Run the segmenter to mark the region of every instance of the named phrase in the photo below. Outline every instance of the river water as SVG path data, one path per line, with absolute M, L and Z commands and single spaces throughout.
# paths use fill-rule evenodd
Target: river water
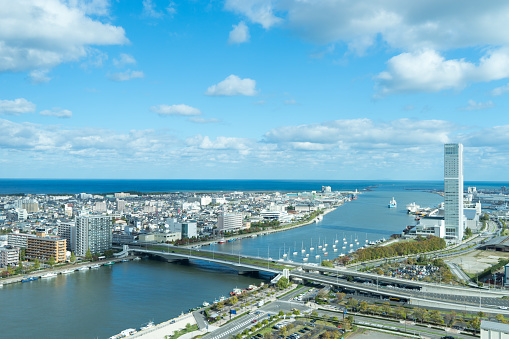
M 358 199 L 346 203 L 335 210 L 325 215 L 320 222 L 291 230 L 242 240 L 208 246 L 204 246 L 203 249 L 270 258 L 274 260 L 287 260 L 302 262 L 307 259 L 307 263 L 318 263 L 325 259 L 332 259 L 356 249 L 366 244 L 366 240 L 373 241 L 384 238 L 388 239 L 394 233 L 400 234 L 407 225 L 415 225 L 414 216 L 407 214 L 406 205 L 413 202 L 423 207 L 436 207 L 444 198 L 438 194 L 415 190 L 408 190 L 402 185 L 379 186 L 374 190 L 364 192 L 358 195 Z M 389 201 L 394 197 L 397 202 L 397 208 L 388 208 Z
M 221 266 L 198 262 L 182 265 L 150 260 L 142 260 L 115 264 L 98 268 L 31 282 L 5 285 L 0 289 L 0 338 L 107 338 L 127 328 L 138 328 L 150 321 L 159 323 L 175 317 L 193 307 L 200 305 L 205 301 L 212 303 L 214 299 L 224 296 L 228 297 L 231 290 L 236 287 L 242 288 L 265 281 L 269 276 L 258 278 L 239 275 L 234 271 Z
M 135 262 L 118 263 L 111 266 L 25 283 L 5 285 L 0 289 L 0 338 L 106 338 L 127 328 L 138 328 L 149 321 L 162 322 L 177 316 L 188 309 L 227 295 L 235 287 L 244 288 L 251 284 L 257 284 L 268 279 L 269 275 L 254 277 L 236 275 L 236 271 L 217 265 L 197 261 L 187 265 L 146 260 Z M 421 206 L 435 206 L 444 200 L 437 194 L 405 189 L 404 185 L 392 185 L 388 184 L 360 194 L 356 200 L 347 203 L 325 216 L 321 222 L 287 231 L 203 248 L 220 251 L 280 259 L 287 252 L 287 259 L 302 261 L 302 247 L 309 255 L 309 263 L 318 262 L 326 258 L 333 258 L 350 249 L 351 240 L 358 239 L 360 245 L 354 244 L 353 249 L 364 245 L 366 239 L 375 240 L 401 232 L 403 228 L 414 223 L 413 217 L 406 214 L 405 205 L 414 201 Z M 392 196 L 399 202 L 396 209 L 386 208 Z M 317 247 L 328 243 L 327 256 Z M 344 237 L 348 242 L 346 249 L 342 249 Z M 333 251 L 332 244 L 337 246 L 338 252 Z M 315 252 L 310 251 L 311 246 L 315 247 Z M 299 252 L 295 257 L 293 251 Z

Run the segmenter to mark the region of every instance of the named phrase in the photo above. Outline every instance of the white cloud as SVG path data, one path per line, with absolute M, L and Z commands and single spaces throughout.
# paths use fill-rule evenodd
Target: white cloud
M 71 5 L 55 0 L 26 0 L 24 1 L 3 1 L 0 13 L 0 71 L 20 71 L 34 69 L 49 69 L 63 62 L 75 61 L 86 56 L 88 47 L 95 45 L 115 45 L 124 44 L 128 42 L 123 28 L 89 18 L 86 13 L 105 11 L 100 10 L 102 1 L 73 1 Z
M 432 1 L 408 1 L 404 0 L 386 1 L 371 0 L 361 1 L 347 1 L 317 0 L 313 1 L 293 0 L 278 1 L 274 0 L 226 0 L 225 9 L 247 17 L 250 21 L 261 24 L 267 29 L 285 20 L 284 26 L 306 39 L 318 43 L 324 44 L 336 42 L 345 42 L 354 50 L 364 50 L 377 42 L 377 38 L 392 47 L 412 50 L 424 48 L 443 49 L 469 47 L 483 45 L 509 45 L 509 37 L 504 33 L 509 12 L 509 4 L 502 2 L 492 2 L 480 7 L 475 0 L 465 0 L 461 6 L 452 5 L 448 2 Z M 276 11 L 280 17 L 275 16 Z
M 402 119 L 384 123 L 377 123 L 369 119 L 351 119 L 349 120 L 339 120 L 321 123 L 295 126 L 286 126 L 273 129 L 266 133 L 264 137 L 266 142 L 289 146 L 296 149 L 311 148 L 318 149 L 324 145 L 336 145 L 337 147 L 362 148 L 393 147 L 397 145 L 404 145 L 406 146 L 432 144 L 442 144 L 450 141 L 450 135 L 454 129 L 451 123 L 438 120 L 418 120 Z M 414 138 L 417 133 L 420 138 Z
M 226 79 L 215 85 L 210 86 L 205 93 L 206 95 L 215 96 L 231 96 L 240 95 L 249 96 L 253 96 L 257 94 L 256 85 L 256 81 L 248 78 L 242 79 L 235 75 L 229 75 Z
M 226 0 L 225 5 L 225 9 L 232 11 L 245 16 L 251 21 L 255 23 L 261 24 L 265 29 L 269 29 L 269 28 L 282 22 L 282 19 L 274 15 L 274 6 L 271 1 L 261 0 Z
M 199 117 L 190 117 L 188 120 L 192 122 L 198 123 L 201 124 L 215 123 L 219 123 L 220 121 L 220 120 L 215 118 L 211 118 L 207 119 Z
M 460 110 L 472 111 L 473 110 L 483 110 L 489 108 L 491 108 L 495 106 L 493 102 L 492 101 L 482 102 L 477 102 L 473 100 L 468 100 L 468 105 L 464 107 L 461 107 Z
M 109 15 L 110 4 L 110 0 L 66 0 L 70 7 L 76 8 L 88 15 L 96 15 L 105 16 Z
M 156 18 L 157 19 L 161 18 L 166 14 L 162 11 L 158 10 L 156 4 L 151 0 L 143 0 L 142 5 L 143 3 L 143 14 L 148 17 Z M 177 13 L 175 12 L 177 12 L 175 3 L 172 1 L 168 1 L 168 5 L 165 9 L 167 14 L 171 17 Z
M 50 110 L 44 110 L 40 112 L 40 115 L 47 116 L 51 116 L 59 118 L 70 118 L 72 117 L 72 113 L 70 110 L 57 108 L 54 108 Z
M 163 13 L 160 12 L 155 9 L 155 5 L 153 4 L 152 0 L 143 0 L 142 5 L 143 3 L 143 11 L 144 15 L 155 18 L 159 18 L 163 16 Z
M 190 146 L 195 146 L 201 149 L 214 150 L 245 150 L 249 148 L 250 141 L 244 138 L 226 137 L 221 136 L 216 138 L 215 140 L 212 140 L 207 136 L 196 135 L 198 136 L 186 139 L 186 144 Z
M 27 113 L 31 113 L 35 112 L 36 106 L 35 104 L 23 98 L 19 98 L 14 100 L 0 100 L 0 115 L 17 115 Z
M 286 99 L 288 100 L 284 100 L 284 103 L 287 105 L 298 105 L 298 102 L 294 99 Z
M 409 91 L 433 92 L 448 89 L 460 90 L 470 83 L 491 81 L 499 79 L 509 78 L 509 35 L 505 34 L 509 12 L 509 2 L 494 1 L 480 7 L 475 0 L 464 0 L 460 6 L 454 5 L 447 1 L 412 1 L 400 0 L 388 1 L 368 0 L 364 1 L 304 0 L 226 0 L 225 9 L 247 18 L 252 22 L 259 23 L 268 29 L 279 23 L 282 28 L 288 30 L 306 40 L 317 44 L 334 46 L 336 44 L 347 45 L 351 52 L 362 55 L 375 48 L 380 47 L 402 52 L 389 61 L 387 71 L 380 73 L 377 78 L 379 94 L 386 94 Z M 478 61 L 468 61 L 460 58 L 449 60 L 442 57 L 443 53 L 449 50 L 466 48 L 490 51 Z M 324 53 L 317 53 L 316 57 L 322 57 Z
M 447 60 L 437 52 L 433 50 L 426 50 L 409 53 L 403 53 L 391 58 L 388 62 L 388 69 L 376 76 L 378 93 L 383 95 L 400 92 L 415 92 L 419 91 L 430 92 L 452 89 L 460 90 L 472 82 L 485 82 L 509 77 L 509 49 L 501 48 L 486 53 L 480 60 L 478 64 L 468 62 L 463 59 L 455 59 Z
M 509 92 L 509 83 L 503 86 L 498 87 L 492 90 L 491 94 L 494 96 L 498 96 Z
M 158 114 L 162 116 L 167 115 L 195 116 L 202 114 L 200 110 L 196 108 L 183 104 L 178 104 L 176 105 L 161 105 L 153 106 L 149 109 L 153 112 Z
M 134 57 L 128 54 L 123 53 L 122 52 L 117 60 L 117 58 L 113 59 L 113 62 L 115 66 L 120 68 L 131 64 L 136 64 L 136 61 Z
M 48 82 L 52 79 L 46 75 L 49 73 L 49 70 L 34 70 L 29 73 L 29 76 L 33 84 L 47 83 Z
M 123 81 L 127 81 L 133 79 L 139 78 L 143 78 L 145 74 L 141 71 L 135 71 L 127 70 L 123 72 L 114 73 L 106 75 L 110 80 L 119 82 Z
M 231 32 L 230 30 L 228 42 L 231 44 L 240 44 L 249 41 L 250 38 L 249 29 L 246 24 L 242 21 L 237 25 L 233 25 L 233 28 Z
M 172 136 L 153 130 L 135 130 L 124 133 L 97 128 L 84 128 L 70 129 L 52 126 L 45 126 L 27 123 L 17 123 L 6 120 L 0 118 L 0 148 L 28 152 L 37 151 L 39 155 L 43 153 L 47 158 L 55 154 L 60 154 L 60 160 L 68 161 L 72 158 L 89 158 L 94 161 L 124 159 L 131 157 L 144 157 L 149 158 L 157 154 L 168 153 L 170 149 L 176 142 Z

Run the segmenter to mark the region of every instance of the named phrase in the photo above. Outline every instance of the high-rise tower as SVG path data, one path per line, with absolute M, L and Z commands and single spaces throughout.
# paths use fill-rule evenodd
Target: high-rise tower
M 76 217 L 76 255 L 81 256 L 85 256 L 88 249 L 90 249 L 91 253 L 101 253 L 112 248 L 112 224 L 111 217 L 94 215 L 87 215 Z
M 463 144 L 444 144 L 444 190 L 445 230 L 445 238 L 459 242 L 461 242 L 463 238 L 463 158 Z

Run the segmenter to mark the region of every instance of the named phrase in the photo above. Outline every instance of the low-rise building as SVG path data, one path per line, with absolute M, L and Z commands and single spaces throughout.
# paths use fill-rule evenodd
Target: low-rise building
M 483 320 L 482 319 L 480 328 L 481 332 L 480 339 L 505 339 L 509 338 L 509 325 L 501 323 Z
M 19 248 L 26 248 L 27 244 L 28 238 L 34 237 L 36 236 L 32 234 L 20 233 L 12 233 L 8 234 L 8 245 L 11 246 Z
M 8 246 L 6 247 L 0 248 L 0 268 L 6 267 L 9 266 L 14 266 L 18 265 L 19 261 L 19 248 Z

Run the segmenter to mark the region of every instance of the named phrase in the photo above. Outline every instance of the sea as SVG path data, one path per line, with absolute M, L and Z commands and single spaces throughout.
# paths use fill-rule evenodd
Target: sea
M 127 179 L 5 179 L 0 179 L 0 194 L 52 194 L 103 193 L 126 192 L 154 193 L 169 192 L 207 192 L 258 191 L 281 191 L 285 192 L 306 191 L 319 191 L 322 186 L 331 186 L 333 191 L 338 191 L 359 189 L 359 190 L 376 187 L 394 187 L 412 190 L 443 190 L 443 181 L 356 180 L 223 180 L 193 180 L 155 179 L 151 180 Z M 472 186 L 480 188 L 494 189 L 503 186 L 509 186 L 509 182 L 467 181 L 463 185 L 467 187 Z

